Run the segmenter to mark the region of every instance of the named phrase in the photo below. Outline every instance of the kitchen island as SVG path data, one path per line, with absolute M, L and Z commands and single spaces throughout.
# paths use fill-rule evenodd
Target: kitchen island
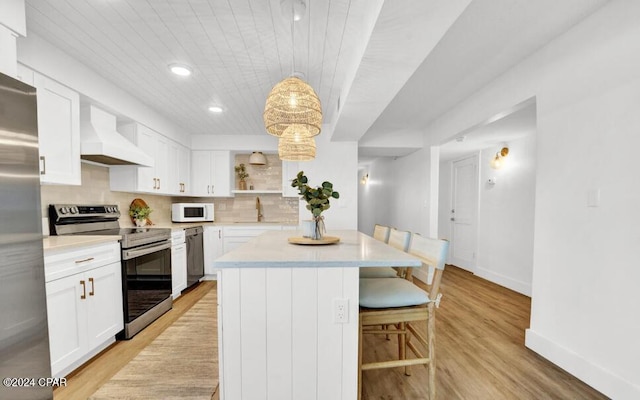
M 276 399 L 280 400 L 315 399 L 348 400 L 357 398 L 358 305 L 359 267 L 420 266 L 421 262 L 416 258 L 354 230 L 345 230 L 326 233 L 340 238 L 340 243 L 328 245 L 298 245 L 289 243 L 287 238 L 302 235 L 296 231 L 269 231 L 255 238 L 217 259 L 214 266 L 221 269 L 218 275 L 218 327 L 221 400 Z

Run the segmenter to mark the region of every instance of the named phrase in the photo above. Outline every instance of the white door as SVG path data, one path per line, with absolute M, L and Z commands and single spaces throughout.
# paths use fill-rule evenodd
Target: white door
M 450 252 L 450 262 L 459 267 L 474 272 L 476 264 L 477 238 L 478 190 L 478 155 L 473 156 L 453 162 L 452 181 L 451 233 Z

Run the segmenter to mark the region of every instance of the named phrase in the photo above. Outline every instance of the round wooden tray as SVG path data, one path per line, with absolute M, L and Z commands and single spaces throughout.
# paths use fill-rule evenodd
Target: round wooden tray
M 339 237 L 329 236 L 324 236 L 322 239 L 316 240 L 310 238 L 300 237 L 289 237 L 288 240 L 290 243 L 304 245 L 326 245 L 338 243 L 341 239 Z

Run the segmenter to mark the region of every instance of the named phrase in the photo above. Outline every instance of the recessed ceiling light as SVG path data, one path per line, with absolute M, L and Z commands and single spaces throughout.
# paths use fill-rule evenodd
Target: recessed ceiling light
M 192 71 L 192 70 L 189 66 L 182 64 L 170 64 L 169 67 L 170 71 L 175 74 L 181 76 L 187 76 L 191 75 Z
M 223 112 L 223 108 L 219 106 L 211 106 L 208 108 L 210 112 L 216 113 L 220 113 Z

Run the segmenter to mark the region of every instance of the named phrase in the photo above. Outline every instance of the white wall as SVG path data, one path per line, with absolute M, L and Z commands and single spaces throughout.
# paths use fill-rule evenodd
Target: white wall
M 537 160 L 531 326 L 526 335 L 526 345 L 608 396 L 617 399 L 640 399 L 640 376 L 637 365 L 640 354 L 640 327 L 638 293 L 640 289 L 640 270 L 638 263 L 640 185 L 636 160 L 640 139 L 640 1 L 614 0 L 573 28 L 442 116 L 429 127 L 425 139 L 434 143 L 441 143 L 501 110 L 535 96 L 537 101 Z M 589 193 L 600 190 L 600 207 L 587 207 Z
M 502 146 L 497 146 L 481 150 L 479 158 L 479 176 L 480 184 L 479 195 L 477 264 L 474 273 L 479 276 L 523 294 L 530 296 L 533 264 L 533 247 L 535 203 L 535 135 L 530 136 L 508 143 L 509 154 L 505 161 L 506 165 L 500 170 L 492 169 L 488 164 Z M 452 161 L 441 162 L 439 193 L 439 222 L 438 236 L 451 240 L 451 229 L 450 216 L 452 189 Z M 495 178 L 497 183 L 493 185 L 487 184 L 488 178 Z
M 390 226 L 396 226 L 389 211 L 392 200 L 392 194 L 395 187 L 395 183 L 391 176 L 391 164 L 393 161 L 389 158 L 379 158 L 359 171 L 359 183 L 363 174 L 369 174 L 369 179 L 366 185 L 359 184 L 358 189 L 358 229 L 359 231 L 372 236 L 375 224 Z
M 0 72 L 13 77 L 17 76 L 17 58 L 16 37 L 26 35 L 26 20 L 24 0 L 4 0 L 0 2 Z
M 360 172 L 359 178 L 364 171 L 368 171 L 370 179 L 366 187 L 359 187 L 362 196 L 359 200 L 358 211 L 359 216 L 358 228 L 362 233 L 373 234 L 373 227 L 376 223 L 431 237 L 436 236 L 435 228 L 431 224 L 433 217 L 429 214 L 433 211 L 430 186 L 431 180 L 431 150 L 427 148 L 397 159 L 383 158 L 375 161 Z M 413 273 L 417 278 L 426 281 L 430 281 L 431 277 L 427 275 L 427 271 L 418 270 Z

